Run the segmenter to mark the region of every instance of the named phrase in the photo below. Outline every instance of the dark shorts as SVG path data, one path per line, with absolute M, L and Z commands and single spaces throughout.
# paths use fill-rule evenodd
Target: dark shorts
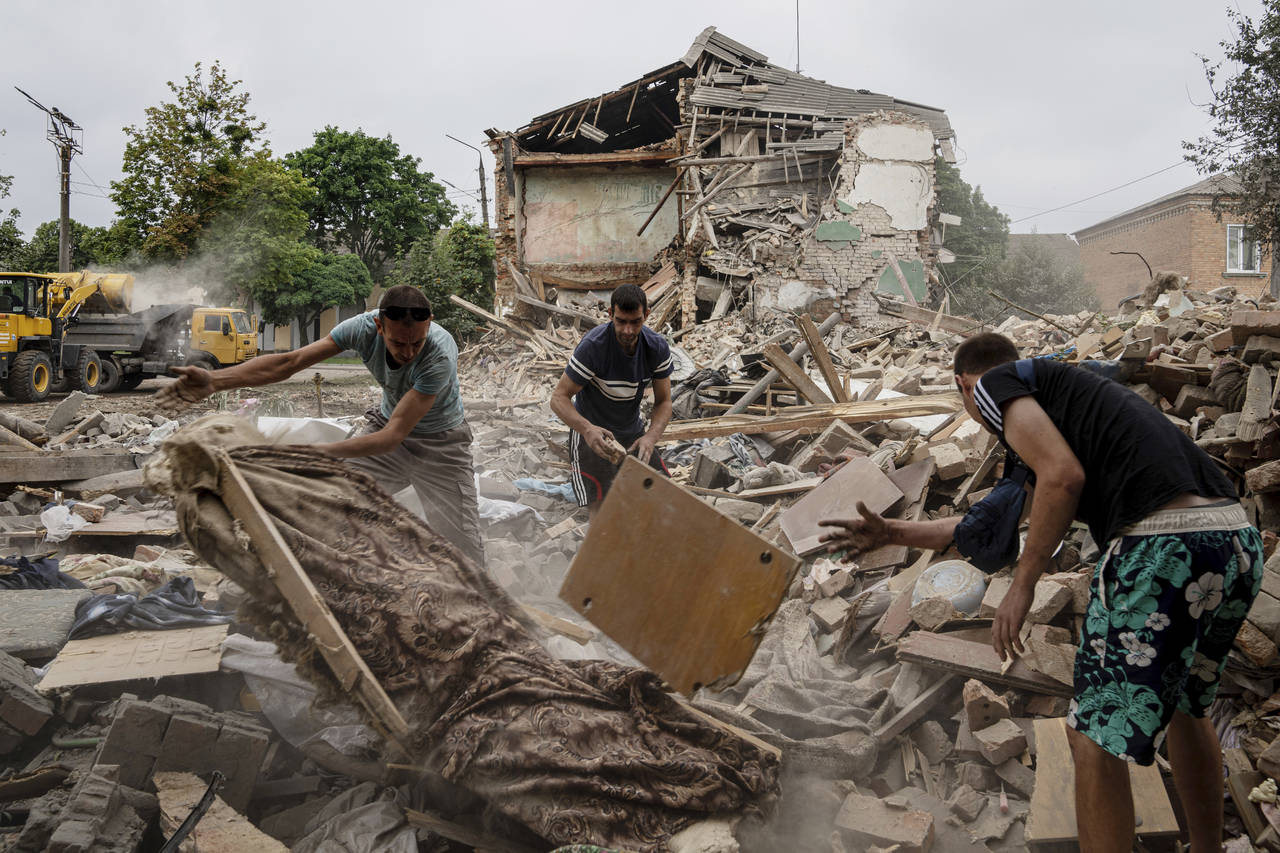
M 620 467 L 596 454 L 578 432 L 570 431 L 571 482 L 578 505 L 583 508 L 604 499 Z M 666 477 L 669 473 L 656 447 L 647 463 Z M 615 439 L 626 449 L 644 433 L 625 434 L 614 433 Z
M 1177 710 L 1192 717 L 1204 717 L 1214 699 L 1228 652 L 1261 586 L 1263 568 L 1262 539 L 1238 505 L 1157 512 L 1112 541 L 1098 569 L 1075 660 L 1074 694 L 1067 723 L 1115 756 L 1147 766 L 1153 762 L 1156 740 Z

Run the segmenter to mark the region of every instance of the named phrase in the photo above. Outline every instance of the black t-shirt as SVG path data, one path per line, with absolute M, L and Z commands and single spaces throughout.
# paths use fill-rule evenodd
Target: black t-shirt
M 1013 362 L 986 371 L 975 387 L 974 397 L 981 415 L 1006 446 L 1002 422 L 1005 403 L 1031 394 L 1056 426 L 1084 468 L 1085 482 L 1077 515 L 1088 525 L 1094 540 L 1102 546 L 1124 528 L 1185 493 L 1195 493 L 1205 497 L 1238 498 L 1235 488 L 1210 458 L 1156 408 L 1120 384 L 1083 369 L 1044 359 L 1033 359 L 1036 389 L 1030 388 L 1019 376 Z

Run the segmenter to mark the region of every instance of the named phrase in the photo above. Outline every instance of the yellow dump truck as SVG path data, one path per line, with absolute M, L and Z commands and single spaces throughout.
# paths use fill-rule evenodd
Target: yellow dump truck
M 45 274 L 0 272 L 0 393 L 22 402 L 41 401 L 60 385 L 92 394 L 134 389 L 146 378 L 164 374 L 173 365 L 198 365 L 212 369 L 245 361 L 257 354 L 255 318 L 238 308 L 209 308 L 188 304 L 157 305 L 131 313 L 135 277 L 125 274 L 100 274 L 84 271 L 76 273 Z

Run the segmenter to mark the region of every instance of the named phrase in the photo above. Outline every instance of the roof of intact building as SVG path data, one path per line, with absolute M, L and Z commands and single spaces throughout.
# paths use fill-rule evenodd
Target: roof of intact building
M 1175 191 L 1073 232 L 1077 240 L 1133 217 L 1159 208 L 1183 198 L 1229 196 L 1238 195 L 1242 188 L 1240 182 L 1233 176 L 1226 174 L 1217 174 Z
M 950 161 L 955 133 L 942 109 L 860 89 L 838 87 L 767 62 L 767 57 L 709 27 L 700 33 L 683 57 L 617 89 L 540 115 L 514 133 L 520 146 L 527 151 L 554 151 L 566 154 L 600 153 L 656 145 L 672 138 L 680 118 L 675 97 L 680 80 L 697 77 L 690 101 L 708 113 L 813 122 L 813 134 L 799 150 L 838 150 L 843 144 L 843 120 L 879 110 L 897 110 L 927 123 Z

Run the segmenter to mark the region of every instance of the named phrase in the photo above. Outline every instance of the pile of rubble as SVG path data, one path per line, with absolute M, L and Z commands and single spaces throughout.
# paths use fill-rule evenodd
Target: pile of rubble
M 744 527 L 803 559 L 753 659 L 736 683 L 691 697 L 698 711 L 781 752 L 784 794 L 772 823 L 736 830 L 743 850 L 1016 850 L 1074 840 L 1070 761 L 1064 730 L 1075 645 L 1099 549 L 1082 526 L 1073 527 L 1035 591 L 1024 656 L 1005 666 L 990 647 L 989 620 L 1009 586 L 1008 572 L 985 578 L 954 555 L 890 546 L 844 563 L 817 542 L 819 519 L 850 514 L 858 500 L 891 517 L 925 519 L 961 514 L 983 497 L 998 475 L 1002 449 L 961 410 L 950 372 L 951 352 L 962 337 L 985 327 L 969 319 L 884 300 L 879 318 L 857 325 L 734 308 L 735 291 L 707 286 L 698 290 L 703 322 L 672 332 L 657 309 L 651 316 L 673 341 L 675 410 L 662 450 L 674 480 Z M 316 707 L 315 689 L 244 623 L 226 623 L 246 594 L 180 543 L 172 503 L 147 490 L 138 463 L 180 425 L 169 419 L 111 412 L 73 394 L 42 424 L 0 411 L 0 586 L 0 761 L 0 849 L 146 850 L 193 822 L 197 845 L 304 850 L 524 849 L 499 826 L 486 824 L 469 796 L 380 754 L 378 736 L 351 707 Z M 543 289 L 520 313 L 500 317 L 468 305 L 495 329 L 462 352 L 460 377 L 473 430 L 489 573 L 544 631 L 546 647 L 560 660 L 638 661 L 558 597 L 588 531 L 568 488 L 568 432 L 546 405 L 576 340 L 604 315 L 601 303 Z M 1028 355 L 1092 364 L 1158 406 L 1225 467 L 1274 551 L 1280 496 L 1279 427 L 1273 420 L 1280 352 L 1280 310 L 1235 300 L 1229 289 L 1198 294 L 1163 276 L 1120 314 L 1009 318 L 998 326 Z M 1280 775 L 1280 558 L 1272 558 L 1211 713 L 1227 750 L 1228 831 L 1252 844 L 1280 849 L 1272 822 L 1280 820 L 1266 778 Z M 1166 763 L 1133 772 L 1142 843 L 1153 848 L 1180 834 Z M 647 287 L 669 319 L 675 313 L 676 276 L 664 266 Z M 114 632 L 85 627 L 90 604 L 118 607 Z M 176 613 L 191 621 L 156 630 L 137 627 L 144 620 L 168 622 Z M 348 431 L 350 425 L 307 420 L 307 427 Z M 697 849 L 733 850 L 732 839 Z
M 702 322 L 674 333 L 676 421 L 668 428 L 664 457 L 676 480 L 733 519 L 805 558 L 769 636 L 802 622 L 797 649 L 722 693 L 700 692 L 698 707 L 783 747 L 784 758 L 810 769 L 793 781 L 826 807 L 822 820 L 788 823 L 786 796 L 778 825 L 814 830 L 813 849 L 825 849 L 833 826 L 847 843 L 906 849 L 1015 849 L 1073 838 L 1069 759 L 1062 724 L 1071 690 L 1075 644 L 1100 550 L 1081 524 L 1073 527 L 1037 588 L 1022 658 L 1005 666 L 990 647 L 989 620 L 1009 587 L 1008 571 L 981 580 L 951 552 L 937 554 L 893 546 L 839 564 L 817 544 L 816 518 L 849 515 L 858 499 L 891 517 L 925 519 L 961 514 L 986 495 L 998 476 L 1003 450 L 960 409 L 950 370 L 951 352 L 963 336 L 992 328 L 964 318 L 884 299 L 880 320 L 857 327 L 770 314 L 756 318 L 717 306 L 707 292 Z M 993 328 L 1013 338 L 1024 355 L 1083 363 L 1130 386 L 1216 458 L 1237 485 L 1273 556 L 1280 498 L 1280 425 L 1273 420 L 1280 358 L 1280 310 L 1237 299 L 1229 287 L 1206 293 L 1185 289 L 1177 276 L 1157 276 L 1147 291 L 1115 315 L 1011 316 Z M 1230 831 L 1278 847 L 1265 813 L 1275 814 L 1264 790 L 1249 796 L 1259 782 L 1280 772 L 1280 658 L 1280 558 L 1268 560 L 1262 592 L 1236 642 L 1213 715 L 1227 748 Z M 545 399 L 563 366 L 554 359 L 528 361 L 528 338 L 509 333 L 512 326 L 568 343 L 544 314 L 503 318 L 508 337 L 488 337 L 468 353 L 472 388 L 490 399 Z M 541 595 L 551 593 L 584 532 L 569 508 L 546 518 L 539 541 L 508 544 L 517 583 Z M 1169 767 L 1161 755 L 1158 767 L 1133 776 L 1144 843 L 1179 835 L 1178 817 L 1165 790 Z M 811 712 L 831 677 L 859 686 L 860 711 L 816 724 Z M 530 445 L 495 479 L 563 475 L 567 462 Z M 528 438 L 556 452 L 568 433 L 540 406 L 514 413 Z M 1037 777 L 1060 780 L 1033 801 Z M 782 683 L 788 684 L 791 711 L 779 707 Z M 813 766 L 836 768 L 816 785 Z M 842 701 L 838 691 L 824 697 L 832 707 Z M 846 760 L 833 760 L 837 741 Z

